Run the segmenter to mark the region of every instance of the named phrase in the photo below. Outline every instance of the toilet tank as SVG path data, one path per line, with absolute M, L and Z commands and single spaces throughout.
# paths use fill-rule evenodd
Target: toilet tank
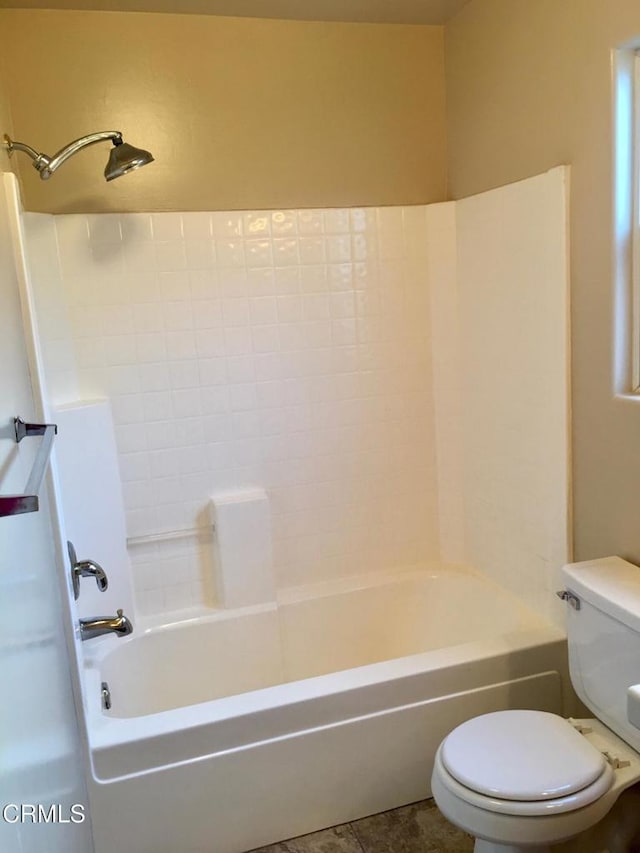
M 567 609 L 567 629 L 571 680 L 578 695 L 594 715 L 637 751 L 640 751 L 640 568 L 618 557 L 609 557 L 591 561 L 570 564 L 561 569 L 566 591 L 570 594 Z

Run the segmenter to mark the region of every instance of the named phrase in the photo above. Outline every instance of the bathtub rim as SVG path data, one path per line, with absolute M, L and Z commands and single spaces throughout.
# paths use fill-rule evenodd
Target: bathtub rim
M 365 713 L 377 713 L 412 704 L 416 701 L 415 692 L 419 688 L 421 701 L 461 692 L 460 677 L 469 682 L 462 690 L 474 689 L 492 679 L 491 672 L 502 660 L 534 655 L 542 658 L 538 673 L 551 668 L 544 661 L 547 651 L 556 655 L 566 644 L 566 638 L 559 629 L 549 626 L 478 642 L 467 643 L 274 686 L 136 717 L 116 717 L 104 715 L 100 702 L 100 679 L 98 669 L 87 670 L 87 685 L 91 697 L 86 715 L 93 776 L 98 781 L 109 782 L 121 777 L 96 774 L 94 760 L 101 752 L 133 745 L 140 742 L 159 742 L 166 738 L 197 733 L 209 727 L 227 723 L 247 724 L 287 709 L 303 718 L 301 724 L 287 733 L 294 734 L 325 725 L 338 724 L 357 717 L 359 713 L 345 714 L 341 706 L 354 700 L 363 690 L 383 693 L 376 707 Z M 266 738 L 258 736 L 239 743 L 221 745 L 207 751 L 209 755 L 240 749 Z M 304 720 L 309 703 L 321 704 L 327 712 L 320 724 Z M 430 676 L 431 688 L 422 693 L 426 685 L 417 686 L 426 676 Z M 522 674 L 514 673 L 513 680 L 523 677 L 526 667 Z M 160 762 L 148 771 L 166 766 Z M 498 676 L 494 683 L 509 680 Z M 395 694 L 389 702 L 389 692 Z
M 440 562 L 398 571 L 355 576 L 332 583 L 320 585 L 328 596 L 330 588 L 339 593 L 415 579 L 428 580 L 440 577 L 470 576 L 496 592 L 504 601 L 517 607 L 525 618 L 521 627 L 466 642 L 256 689 L 245 692 L 136 716 L 117 716 L 103 712 L 101 705 L 101 663 L 121 643 L 135 642 L 157 633 L 165 633 L 226 619 L 277 610 L 278 604 L 296 603 L 316 597 L 319 585 L 283 591 L 279 601 L 226 611 L 221 610 L 142 628 L 140 634 L 123 640 L 112 637 L 98 638 L 86 649 L 83 672 L 83 701 L 93 774 L 97 781 L 115 781 L 116 777 L 106 777 L 95 773 L 94 758 L 112 748 L 121 748 L 143 741 L 148 743 L 178 736 L 182 732 L 187 737 L 208 726 L 222 726 L 244 721 L 251 727 L 251 721 L 269 719 L 286 708 L 290 716 L 302 718 L 293 731 L 302 731 L 308 727 L 304 721 L 305 711 L 314 702 L 322 708 L 321 725 L 335 724 L 358 716 L 354 711 L 344 715 L 344 707 L 351 707 L 359 693 L 366 692 L 371 713 L 416 702 L 416 685 L 421 679 L 420 698 L 435 698 L 460 691 L 455 681 L 463 678 L 467 690 L 490 680 L 501 681 L 500 672 L 508 671 L 508 662 L 515 661 L 514 679 L 524 675 L 526 668 L 517 663 L 526 657 L 533 661 L 540 650 L 541 667 L 536 671 L 552 668 L 545 664 L 545 650 L 555 649 L 556 658 L 560 644 L 566 644 L 566 633 L 529 609 L 523 601 L 478 571 L 461 564 L 444 564 Z M 234 748 L 227 744 L 208 752 L 212 754 Z M 430 676 L 428 685 L 424 684 L 426 673 Z M 380 700 L 370 697 L 379 694 Z

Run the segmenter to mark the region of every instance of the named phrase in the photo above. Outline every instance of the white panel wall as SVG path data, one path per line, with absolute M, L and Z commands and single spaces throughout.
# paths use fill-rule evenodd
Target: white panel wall
M 442 559 L 449 562 L 461 562 L 465 561 L 462 438 L 462 426 L 466 411 L 463 406 L 461 392 L 461 364 L 457 270 L 456 203 L 449 202 L 427 206 L 427 267 L 431 306 L 431 326 L 429 330 L 432 344 L 433 384 L 435 416 L 439 528 Z
M 526 600 L 535 610 L 563 624 L 563 611 L 554 595 L 557 569 L 570 557 L 568 541 L 569 439 L 568 400 L 568 303 L 566 189 L 568 170 L 563 167 L 527 180 L 457 202 L 458 282 L 460 329 L 460 366 L 462 401 L 462 455 L 464 466 L 465 553 L 469 562 Z
M 58 255 L 57 238 L 54 216 L 24 212 L 23 222 L 28 240 L 28 263 L 34 299 L 37 309 L 38 330 L 42 354 L 41 367 L 44 373 L 42 378 L 51 402 L 61 399 L 70 401 L 79 399 L 76 358 L 71 327 L 69 320 L 69 307 L 65 298 Z
M 398 208 L 54 217 L 80 397 L 110 396 L 113 405 L 130 538 L 207 525 L 206 504 L 212 493 L 253 486 L 265 487 L 271 500 L 275 571 L 278 584 L 286 586 L 415 563 L 439 555 L 429 307 L 424 207 Z M 211 574 L 210 544 L 205 533 L 182 540 L 132 546 L 139 605 L 148 611 L 175 609 L 210 599 L 205 578 Z M 54 404 L 67 403 L 74 392 L 57 383 Z M 59 284 L 49 275 L 49 285 L 60 299 Z M 42 215 L 28 225 L 43 232 Z
M 10 804 L 60 805 L 62 816 L 68 820 L 70 806 L 78 802 L 88 809 L 79 733 L 72 695 L 69 658 L 65 642 L 63 609 L 58 588 L 53 539 L 45 495 L 39 513 L 0 518 L 0 673 L 3 699 L 0 703 L 0 807 Z M 39 439 L 25 439 L 18 446 L 12 433 L 14 415 L 20 414 L 29 421 L 37 418 L 29 377 L 7 205 L 3 186 L 0 182 L 0 389 L 0 491 L 8 495 L 23 492 Z M 93 848 L 88 817 L 84 824 L 10 823 L 0 818 L 0 849 L 9 853 L 89 853 Z M 14 175 L 0 176 L 12 186 Z M 17 813 L 12 809 L 7 813 L 12 821 Z

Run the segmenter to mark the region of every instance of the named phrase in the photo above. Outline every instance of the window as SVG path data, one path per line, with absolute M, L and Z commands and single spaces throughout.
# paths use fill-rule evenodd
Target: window
M 613 235 L 614 241 L 615 310 L 614 319 L 614 385 L 617 394 L 629 398 L 640 399 L 640 49 L 634 47 L 614 51 L 614 207 Z
M 633 394 L 640 394 L 640 51 L 635 50 L 633 54 L 632 100 L 630 112 L 629 129 L 631 140 L 631 181 L 632 187 L 630 203 L 631 211 L 631 228 L 630 233 L 631 255 L 631 390 Z

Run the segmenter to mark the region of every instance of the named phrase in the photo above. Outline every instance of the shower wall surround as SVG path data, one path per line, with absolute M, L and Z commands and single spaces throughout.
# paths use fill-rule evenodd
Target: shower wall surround
M 108 395 L 114 414 L 138 608 L 145 613 L 162 613 L 215 602 L 212 536 L 208 506 L 212 495 L 250 487 L 265 488 L 271 504 L 275 581 L 282 588 L 443 559 L 469 563 L 530 602 L 538 612 L 562 623 L 562 610 L 554 595 L 557 568 L 570 557 L 568 533 L 568 310 L 565 196 L 567 169 L 561 169 L 462 201 L 420 207 L 107 215 L 24 215 L 50 393 L 55 404 Z M 161 538 L 179 530 L 196 531 L 181 539 Z M 134 541 L 157 533 L 157 541 Z
M 554 593 L 559 587 L 556 569 L 571 558 L 569 530 L 570 483 L 569 476 L 569 308 L 566 193 L 567 167 L 560 167 L 538 176 L 457 202 L 457 262 L 460 383 L 463 416 L 459 419 L 466 559 L 511 592 L 524 596 L 534 609 L 564 624 L 563 608 Z
M 299 585 L 438 558 L 439 548 L 431 355 L 425 207 L 108 215 L 25 215 L 40 305 L 44 306 L 50 386 L 55 403 L 105 396 L 111 398 L 118 442 L 129 538 L 204 527 L 187 539 L 131 544 L 138 601 L 144 611 L 170 610 L 210 601 L 211 547 L 207 505 L 212 494 L 252 486 L 264 486 L 271 500 L 275 575 L 279 586 Z M 52 264 L 56 241 L 60 267 Z

